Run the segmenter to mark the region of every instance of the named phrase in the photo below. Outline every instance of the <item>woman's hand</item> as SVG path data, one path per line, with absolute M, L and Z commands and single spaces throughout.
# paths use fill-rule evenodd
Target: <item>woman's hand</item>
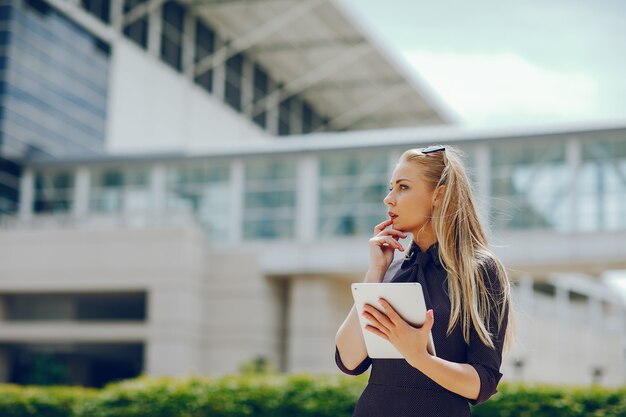
M 369 239 L 370 255 L 370 269 L 382 271 L 386 271 L 393 260 L 395 248 L 401 251 L 404 251 L 403 246 L 397 241 L 401 238 L 406 238 L 406 233 L 396 230 L 392 228 L 386 229 L 387 226 L 391 225 L 393 221 L 391 218 L 375 226 L 373 237 Z
M 425 323 L 419 328 L 414 327 L 403 319 L 393 308 L 387 301 L 381 298 L 379 301 L 385 311 L 383 313 L 368 303 L 364 307 L 363 317 L 371 322 L 365 328 L 369 331 L 387 340 L 394 345 L 407 361 L 413 365 L 420 362 L 423 355 L 428 355 L 427 349 L 427 345 L 429 338 L 429 333 L 433 326 L 434 322 L 434 313 L 432 309 L 427 311 Z

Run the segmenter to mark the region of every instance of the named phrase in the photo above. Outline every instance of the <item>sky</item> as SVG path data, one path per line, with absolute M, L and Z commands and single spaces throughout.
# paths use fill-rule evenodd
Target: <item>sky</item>
M 368 32 L 399 60 L 403 60 L 453 112 L 460 124 L 478 126 L 542 124 L 557 122 L 570 122 L 626 119 L 626 0 L 527 0 L 514 2 L 487 0 L 468 1 L 450 0 L 425 1 L 413 0 L 341 0 Z

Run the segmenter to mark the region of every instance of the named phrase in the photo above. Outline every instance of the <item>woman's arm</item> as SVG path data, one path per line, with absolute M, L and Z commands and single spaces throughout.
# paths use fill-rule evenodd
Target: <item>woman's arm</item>
M 367 356 L 367 351 L 361 329 L 357 311 L 354 305 L 343 323 L 337 332 L 335 342 L 344 366 L 351 370 L 355 369 Z M 386 271 L 382 270 L 373 270 L 371 269 L 367 271 L 364 282 L 381 282 Z
M 385 299 L 378 299 L 385 312 L 381 311 L 368 304 L 364 307 L 364 316 L 371 324 L 366 325 L 366 329 L 389 341 L 401 352 L 408 363 L 426 375 L 441 386 L 466 398 L 473 400 L 478 398 L 481 386 L 480 376 L 471 364 L 451 362 L 431 355 L 426 349 L 429 334 L 434 324 L 434 310 L 428 310 L 424 324 L 418 329 L 405 321 Z
M 480 380 L 479 375 L 475 368 L 469 364 L 452 362 L 423 352 L 423 353 L 406 358 L 409 364 L 419 370 L 441 386 L 468 399 L 477 399 L 480 391 Z

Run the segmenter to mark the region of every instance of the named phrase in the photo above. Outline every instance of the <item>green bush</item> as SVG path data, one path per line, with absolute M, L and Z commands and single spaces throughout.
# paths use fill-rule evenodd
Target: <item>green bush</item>
M 218 378 L 197 377 L 175 378 L 155 378 L 143 377 L 111 384 L 99 390 L 76 387 L 25 387 L 13 385 L 0 385 L 0 416 L 5 417 L 266 417 L 350 417 L 356 402 L 367 382 L 367 376 L 351 377 L 341 375 L 333 376 L 254 374 L 250 375 L 235 375 Z M 500 384 L 499 393 L 486 402 L 472 409 L 474 417 L 626 417 L 626 387 L 617 389 L 508 384 Z

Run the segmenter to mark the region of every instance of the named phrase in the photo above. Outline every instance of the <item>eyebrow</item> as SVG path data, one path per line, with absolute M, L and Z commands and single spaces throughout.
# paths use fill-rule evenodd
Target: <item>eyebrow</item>
M 407 179 L 399 179 L 395 181 L 397 182 L 395 183 L 399 183 L 401 181 L 406 181 L 411 182 L 411 180 Z M 390 182 L 391 185 L 394 183 Z

